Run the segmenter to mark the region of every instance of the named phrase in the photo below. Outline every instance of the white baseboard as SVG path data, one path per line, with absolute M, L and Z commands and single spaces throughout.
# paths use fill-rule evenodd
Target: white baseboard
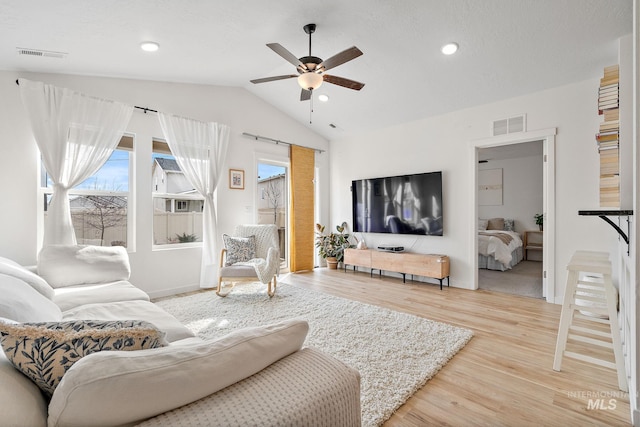
M 202 289 L 198 284 L 192 284 L 190 285 L 186 285 L 174 288 L 170 288 L 161 290 L 149 291 L 148 293 L 151 299 L 161 298 L 164 297 L 171 296 L 184 293 L 196 291 Z

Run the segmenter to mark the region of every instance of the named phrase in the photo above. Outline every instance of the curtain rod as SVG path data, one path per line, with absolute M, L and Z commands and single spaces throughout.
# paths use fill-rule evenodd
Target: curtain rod
M 293 145 L 305 148 L 313 149 L 315 151 L 319 153 L 325 152 L 325 150 L 314 148 L 304 146 L 283 141 L 261 136 L 257 135 L 250 134 L 243 131 L 243 135 L 252 138 L 256 140 L 260 140 L 273 143 L 277 145 L 279 144 L 283 144 L 291 146 Z M 158 111 L 156 110 L 144 107 L 134 106 L 134 108 L 141 110 L 145 113 L 150 112 L 158 113 Z M 20 80 L 16 79 L 16 83 L 19 87 L 19 81 Z
M 158 111 L 156 110 L 144 107 L 134 106 L 134 108 L 142 110 L 146 115 L 147 112 L 151 112 L 158 113 Z M 20 80 L 16 79 L 16 83 L 19 87 L 19 81 Z
M 242 135 L 257 140 L 274 143 L 275 145 L 284 144 L 290 146 L 297 146 L 299 147 L 311 149 L 319 153 L 321 153 L 325 152 L 325 150 L 309 147 L 304 146 L 283 141 L 275 139 L 251 134 L 243 131 Z

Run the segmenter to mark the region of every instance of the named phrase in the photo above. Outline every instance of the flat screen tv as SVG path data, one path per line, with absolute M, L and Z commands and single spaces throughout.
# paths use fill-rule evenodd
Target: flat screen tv
M 426 173 L 358 180 L 352 181 L 352 196 L 353 232 L 387 233 L 443 236 L 442 171 Z

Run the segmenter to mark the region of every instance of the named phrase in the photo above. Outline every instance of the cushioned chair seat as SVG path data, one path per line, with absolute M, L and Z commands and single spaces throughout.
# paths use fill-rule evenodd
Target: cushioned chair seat
M 250 278 L 248 277 L 256 278 L 255 268 L 252 266 L 245 265 L 241 266 L 236 265 L 232 266 L 222 267 L 220 270 L 220 276 L 228 278 L 236 277 L 243 278 Z

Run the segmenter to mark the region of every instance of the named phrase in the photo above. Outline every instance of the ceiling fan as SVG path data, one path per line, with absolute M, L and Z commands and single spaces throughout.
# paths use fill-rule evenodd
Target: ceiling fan
M 325 60 L 311 55 L 311 37 L 316 28 L 316 24 L 308 24 L 303 27 L 305 33 L 309 34 L 309 52 L 308 56 L 297 58 L 290 52 L 278 43 L 270 43 L 266 45 L 283 58 L 295 66 L 298 74 L 293 74 L 269 77 L 252 80 L 250 81 L 255 84 L 297 77 L 298 82 L 302 89 L 300 100 L 305 101 L 310 99 L 313 91 L 319 87 L 324 82 L 333 84 L 355 90 L 360 90 L 365 84 L 341 77 L 325 74 L 327 70 L 334 68 L 358 57 L 363 54 L 358 48 L 354 46 L 343 51 Z

